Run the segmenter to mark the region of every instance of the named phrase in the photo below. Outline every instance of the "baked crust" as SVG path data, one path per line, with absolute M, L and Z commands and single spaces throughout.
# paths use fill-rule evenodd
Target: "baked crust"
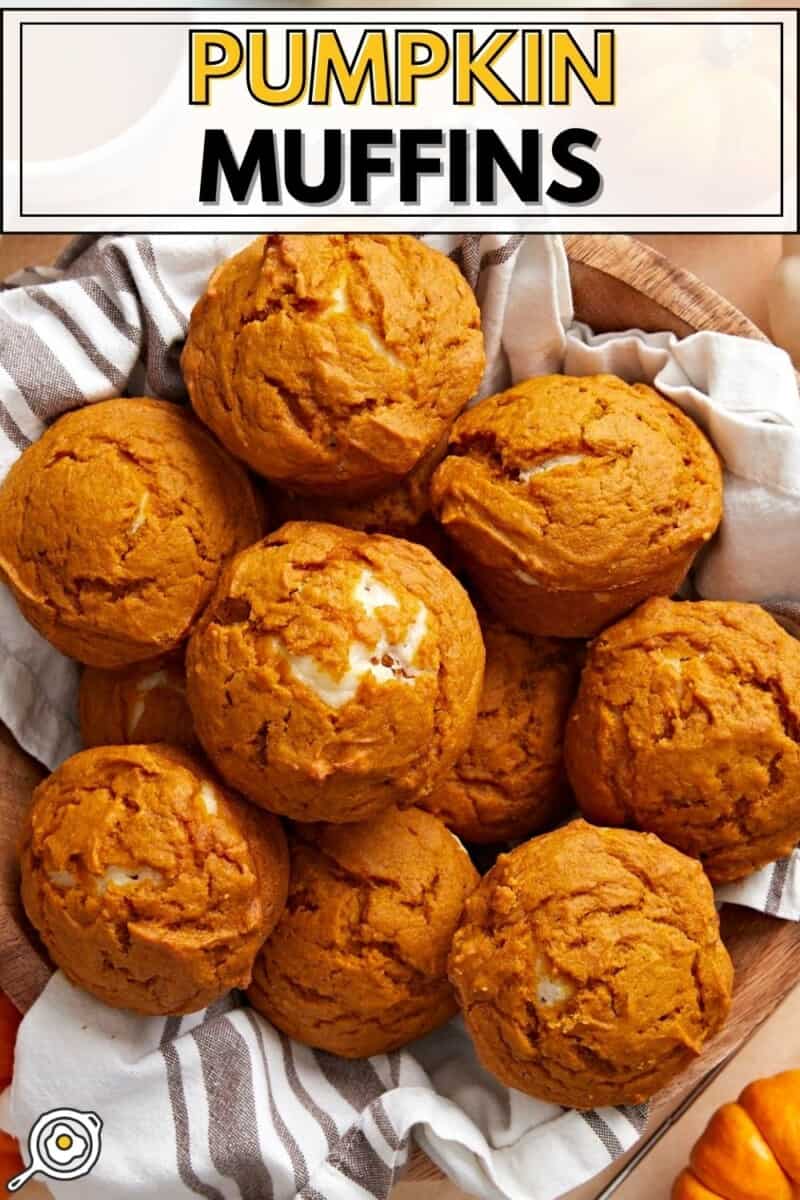
M 268 235 L 260 238 L 217 269 L 193 312 L 181 364 L 194 409 L 230 451 L 262 475 L 293 490 L 352 499 L 374 494 L 397 483 L 437 444 L 478 387 L 485 363 L 479 311 L 472 291 L 452 261 L 413 237 L 393 235 Z
M 572 785 L 584 815 L 600 824 L 627 825 L 651 831 L 701 861 L 713 882 L 736 880 L 789 853 L 800 840 L 800 644 L 758 605 L 729 602 L 677 602 L 653 598 L 600 636 L 591 647 L 566 737 L 566 761 Z
M 698 427 L 675 406 L 644 384 L 630 385 L 613 376 L 572 377 L 553 375 L 528 380 L 475 406 L 455 422 L 448 455 L 434 473 L 431 491 L 434 512 L 461 548 L 470 572 L 485 600 L 503 621 L 525 633 L 566 637 L 589 637 L 649 595 L 673 593 L 684 577 L 697 551 L 714 534 L 721 517 L 722 477 L 717 455 Z
M 285 903 L 288 881 L 288 856 L 284 834 L 277 818 L 258 812 L 227 791 L 201 763 L 175 748 L 163 746 L 119 746 L 88 749 L 70 758 L 36 788 L 21 840 L 22 899 L 27 913 L 53 960 L 71 980 L 110 1005 L 156 1015 L 200 1010 L 232 989 L 248 985 L 255 955 L 277 921 Z
M 290 894 L 283 917 L 257 959 L 247 999 L 284 1033 L 302 1042 L 350 1058 L 389 1052 L 433 1030 L 456 1013 L 455 997 L 446 977 L 447 954 L 466 898 L 480 879 L 465 850 L 437 819 L 416 809 L 391 810 L 366 822 L 342 826 L 297 826 L 290 833 L 291 867 Z
M 189 646 L 187 656 L 188 697 L 201 743 L 224 777 L 257 804 L 298 820 L 356 821 L 397 802 L 410 803 L 434 786 L 470 743 L 483 676 L 484 650 L 477 618 L 466 593 L 453 576 L 421 545 L 381 535 L 369 535 L 319 523 L 291 522 L 232 560 Z
M 649 835 L 621 830 L 605 830 L 578 820 L 502 855 L 467 902 L 450 957 L 449 974 L 482 1063 L 505 1084 L 552 1103 L 579 1109 L 643 1102 L 689 1064 L 722 1023 L 730 1005 L 733 969 L 720 937 L 712 889 L 700 865 Z
M 114 667 L 152 657 L 179 645 L 186 637 L 212 593 L 223 561 L 263 533 L 261 508 L 246 473 L 184 408 L 148 397 L 101 401 L 64 415 L 15 461 L 0 489 L 0 573 L 13 592 L 24 617 L 61 652 L 91 666 Z

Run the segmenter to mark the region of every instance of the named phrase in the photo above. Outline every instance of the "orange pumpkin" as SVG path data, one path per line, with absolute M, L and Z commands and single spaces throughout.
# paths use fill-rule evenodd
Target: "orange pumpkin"
M 690 1153 L 690 1166 L 679 1175 L 673 1187 L 672 1200 L 800 1200 L 800 1070 L 793 1070 L 753 1082 L 744 1089 L 736 1103 L 726 1104 L 716 1111 Z
M 21 1018 L 16 1009 L 4 995 L 0 992 L 0 1091 L 7 1087 L 12 1078 L 14 1046 L 17 1031 Z M 16 1140 L 0 1130 L 0 1186 L 4 1186 L 8 1180 L 21 1171 L 23 1166 Z

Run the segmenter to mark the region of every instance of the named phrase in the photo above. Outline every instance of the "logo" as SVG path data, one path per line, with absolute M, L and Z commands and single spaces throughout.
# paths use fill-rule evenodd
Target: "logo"
M 23 1171 L 7 1183 L 8 1192 L 16 1192 L 37 1173 L 55 1180 L 71 1180 L 87 1175 L 98 1161 L 101 1151 L 101 1133 L 103 1122 L 95 1112 L 83 1112 L 69 1108 L 60 1108 L 41 1114 L 28 1134 L 28 1150 L 29 1162 Z

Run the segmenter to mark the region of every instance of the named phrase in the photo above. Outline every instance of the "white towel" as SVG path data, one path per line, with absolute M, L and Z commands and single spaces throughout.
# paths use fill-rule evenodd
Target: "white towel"
M 49 1182 L 54 1195 L 92 1200 L 242 1197 L 246 1200 L 360 1200 L 386 1196 L 413 1134 L 430 1156 L 467 1192 L 494 1200 L 549 1200 L 599 1171 L 637 1139 L 647 1118 L 644 1106 L 575 1114 L 507 1090 L 480 1068 L 460 1020 L 400 1052 L 352 1063 L 293 1044 L 233 998 L 187 1018 L 144 1018 L 106 1008 L 56 974 L 21 1024 L 13 1086 L 0 1103 L 0 1124 L 24 1140 L 38 1114 L 59 1106 L 96 1111 L 104 1121 L 102 1154 L 91 1175 L 78 1184 Z M 701 422 L 727 463 L 724 529 L 703 556 L 693 580 L 701 596 L 770 601 L 788 623 L 800 613 L 800 407 L 789 358 L 769 345 L 704 332 L 679 341 L 669 334 L 596 335 L 573 319 L 566 257 L 557 237 L 428 238 L 455 258 L 479 295 L 489 357 L 481 395 L 541 371 L 609 372 L 652 382 Z M 89 238 L 59 271 L 25 272 L 0 297 L 0 475 L 55 414 L 124 390 L 182 397 L 178 357 L 190 309 L 215 264 L 245 242 L 245 237 Z M 77 748 L 74 669 L 26 627 L 6 593 L 0 595 L 0 714 L 26 748 L 51 767 Z M 800 920 L 800 854 L 720 891 L 720 898 Z

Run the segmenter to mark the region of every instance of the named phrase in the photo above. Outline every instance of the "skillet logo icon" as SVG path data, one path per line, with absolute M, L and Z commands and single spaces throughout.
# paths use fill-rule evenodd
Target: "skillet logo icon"
M 34 1124 L 28 1136 L 28 1148 L 29 1162 L 23 1171 L 7 1183 L 8 1192 L 16 1192 L 37 1173 L 55 1180 L 71 1180 L 88 1175 L 98 1161 L 101 1151 L 102 1119 L 95 1113 L 60 1107 L 41 1115 Z

